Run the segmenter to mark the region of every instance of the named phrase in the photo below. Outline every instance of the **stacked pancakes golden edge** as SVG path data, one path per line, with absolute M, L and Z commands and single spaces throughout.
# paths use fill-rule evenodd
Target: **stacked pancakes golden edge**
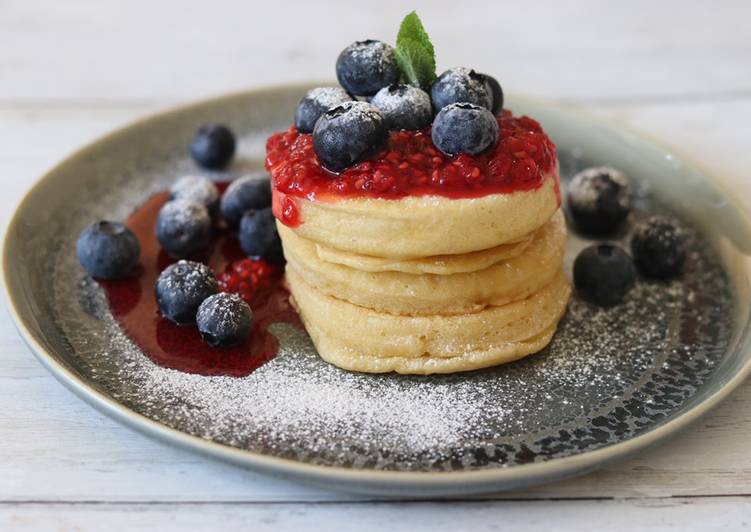
M 536 189 L 459 199 L 437 196 L 408 196 L 397 199 L 356 197 L 327 202 L 294 197 L 302 223 L 293 228 L 276 221 L 287 261 L 286 275 L 293 302 L 322 359 L 347 370 L 372 373 L 434 374 L 467 371 L 510 362 L 540 351 L 551 341 L 571 293 L 562 269 L 566 233 L 565 220 L 559 208 L 559 179 L 557 163 Z M 274 187 L 274 203 L 278 205 L 288 197 Z

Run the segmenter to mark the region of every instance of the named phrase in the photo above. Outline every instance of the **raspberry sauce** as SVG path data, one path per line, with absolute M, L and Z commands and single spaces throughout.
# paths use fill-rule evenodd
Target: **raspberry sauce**
M 248 339 L 235 347 L 211 348 L 203 342 L 195 326 L 179 326 L 159 315 L 154 293 L 154 284 L 159 274 L 166 266 L 175 261 L 162 250 L 156 238 L 154 229 L 159 209 L 168 200 L 169 194 L 165 192 L 154 195 L 124 222 L 138 237 L 141 247 L 140 265 L 132 278 L 115 281 L 99 281 L 107 295 L 111 311 L 125 332 L 155 364 L 189 373 L 208 375 L 245 376 L 275 356 L 278 348 L 278 340 L 268 329 L 272 323 L 285 322 L 301 326 L 299 318 L 289 302 L 289 294 L 283 285 L 283 272 L 282 268 L 246 259 L 235 236 L 223 227 L 215 227 L 213 245 L 210 254 L 200 260 L 209 265 L 217 275 L 221 290 L 237 292 L 249 303 L 253 312 L 253 323 Z M 228 183 L 220 183 L 219 187 L 222 192 Z
M 500 136 L 495 146 L 478 155 L 461 154 L 447 157 L 432 144 L 430 127 L 419 131 L 391 131 L 387 146 L 372 158 L 357 164 L 338 174 L 332 173 L 322 167 L 313 149 L 312 135 L 299 133 L 294 127 L 271 136 L 267 142 L 266 168 L 272 176 L 274 195 L 274 212 L 278 219 L 293 227 L 301 223 L 294 197 L 323 201 L 334 201 L 341 198 L 368 197 L 395 199 L 410 195 L 438 195 L 455 199 L 479 197 L 494 193 L 508 193 L 539 188 L 557 162 L 556 148 L 537 121 L 525 116 L 516 117 L 505 109 L 498 117 Z

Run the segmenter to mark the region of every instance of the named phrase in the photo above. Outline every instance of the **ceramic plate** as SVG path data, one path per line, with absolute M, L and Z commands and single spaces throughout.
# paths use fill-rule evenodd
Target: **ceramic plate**
M 605 312 L 574 298 L 552 344 L 542 353 L 506 366 L 463 374 L 427 377 L 351 374 L 320 361 L 306 333 L 287 324 L 272 327 L 281 344 L 279 356 L 246 378 L 196 376 L 156 366 L 135 347 L 114 322 L 99 286 L 84 275 L 74 257 L 74 241 L 81 227 L 98 218 L 121 219 L 180 174 L 199 173 L 221 180 L 262 169 L 266 136 L 289 126 L 296 103 L 307 87 L 293 86 L 237 94 L 180 108 L 128 126 L 82 149 L 46 174 L 22 201 L 7 232 L 3 258 L 5 286 L 12 314 L 23 337 L 43 364 L 72 390 L 105 413 L 149 435 L 247 467 L 343 490 L 394 495 L 465 494 L 522 487 L 589 471 L 668 437 L 722 400 L 749 373 L 749 261 L 751 225 L 739 207 L 708 176 L 670 151 L 634 135 L 551 105 L 511 97 L 508 107 L 539 119 L 558 146 L 564 180 L 583 167 L 606 164 L 622 169 L 634 182 L 638 193 L 634 219 L 656 211 L 677 216 L 689 227 L 690 254 L 683 278 L 667 283 L 642 280 L 623 305 Z M 198 125 L 211 121 L 225 122 L 240 135 L 237 159 L 225 173 L 200 172 L 186 155 L 186 145 Z M 566 268 L 586 241 L 570 236 Z M 628 242 L 627 231 L 615 239 Z

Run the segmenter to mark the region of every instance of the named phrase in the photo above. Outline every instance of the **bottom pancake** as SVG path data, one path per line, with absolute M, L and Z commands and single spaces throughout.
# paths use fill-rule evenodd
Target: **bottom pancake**
M 472 370 L 510 362 L 541 350 L 549 343 L 564 312 L 570 293 L 570 287 L 561 271 L 550 284 L 528 298 L 501 306 L 490 306 L 478 312 L 456 315 L 416 316 L 401 316 L 378 312 L 325 295 L 309 285 L 292 270 L 288 270 L 287 277 L 295 305 L 321 357 L 331 363 L 347 370 L 375 373 L 392 372 L 415 374 L 447 373 Z

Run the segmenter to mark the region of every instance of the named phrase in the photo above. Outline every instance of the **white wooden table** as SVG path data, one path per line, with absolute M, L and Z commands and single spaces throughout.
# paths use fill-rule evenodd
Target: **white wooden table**
M 696 426 L 667 445 L 585 477 L 520 492 L 500 494 L 483 499 L 446 502 L 375 501 L 365 497 L 333 493 L 265 477 L 156 443 L 107 419 L 64 390 L 30 355 L 3 310 L 0 314 L 0 529 L 81 530 L 168 529 L 333 530 L 342 529 L 477 530 L 486 529 L 601 530 L 742 528 L 751 520 L 751 385 L 745 384 L 732 398 Z M 395 0 L 364 2 L 196 1 L 0 0 L 0 218 L 3 228 L 24 192 L 44 170 L 75 148 L 109 130 L 158 109 L 197 98 L 272 83 L 332 78 L 336 54 L 351 41 L 371 37 L 393 40 L 404 6 Z M 440 67 L 466 65 L 496 74 L 506 89 L 562 101 L 617 120 L 677 147 L 717 173 L 751 207 L 751 185 L 751 4 L 748 0 L 701 2 L 639 0 L 622 2 L 493 2 L 413 1 L 435 42 Z

